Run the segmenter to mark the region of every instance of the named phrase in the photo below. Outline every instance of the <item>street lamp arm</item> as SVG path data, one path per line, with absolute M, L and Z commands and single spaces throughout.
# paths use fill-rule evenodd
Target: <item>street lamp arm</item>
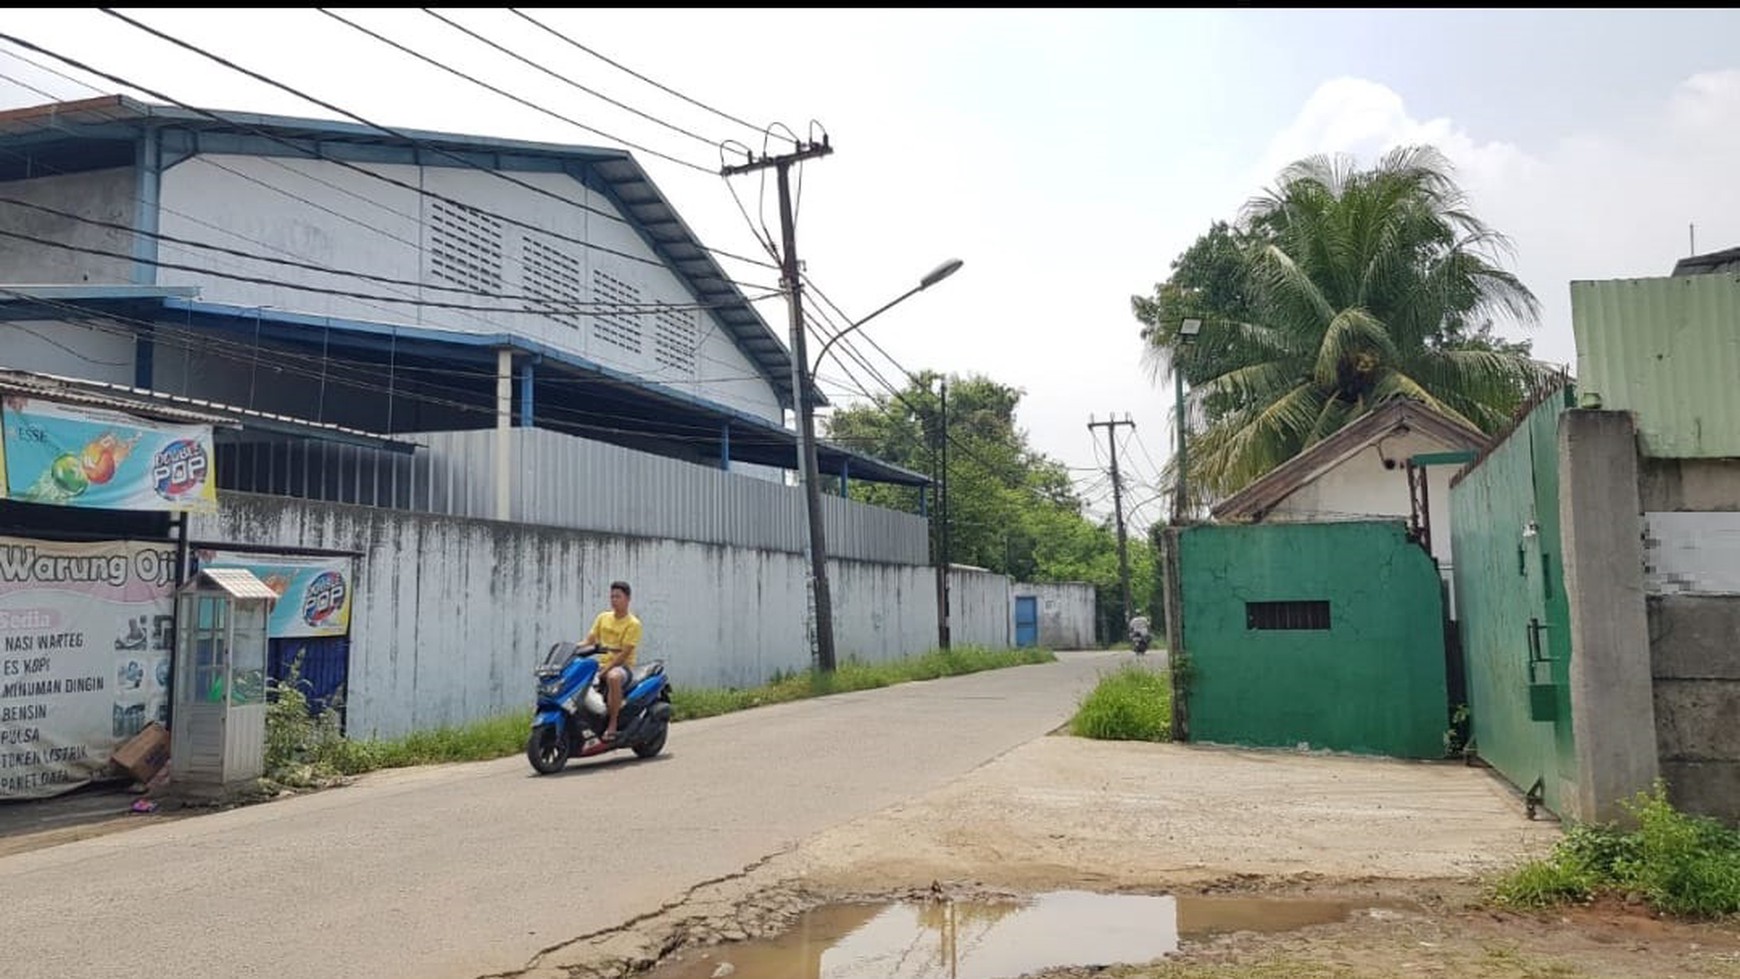
M 816 356 L 814 370 L 818 370 L 830 348 L 839 340 L 863 326 L 875 317 L 922 290 L 925 286 L 919 285 L 884 305 L 862 319 L 844 328 L 826 341 Z
M 815 358 L 815 367 L 810 369 L 812 373 L 821 366 L 823 358 L 834 344 L 848 334 L 855 331 L 877 316 L 914 295 L 948 278 L 960 269 L 964 263 L 959 259 L 949 259 L 922 277 L 918 285 L 880 307 L 868 315 L 844 328 L 826 341 Z

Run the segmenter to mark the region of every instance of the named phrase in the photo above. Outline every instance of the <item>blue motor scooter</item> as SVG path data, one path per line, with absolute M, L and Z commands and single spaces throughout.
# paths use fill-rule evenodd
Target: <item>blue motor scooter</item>
M 624 688 L 616 739 L 606 742 L 599 737 L 609 719 L 600 674 L 603 656 L 616 651 L 599 645 L 578 646 L 569 642 L 553 644 L 537 671 L 537 706 L 526 751 L 530 764 L 539 774 L 551 774 L 563 769 L 571 757 L 589 757 L 622 748 L 632 749 L 642 759 L 658 755 L 665 745 L 671 714 L 671 687 L 665 675 L 663 660 L 655 660 L 635 668 Z

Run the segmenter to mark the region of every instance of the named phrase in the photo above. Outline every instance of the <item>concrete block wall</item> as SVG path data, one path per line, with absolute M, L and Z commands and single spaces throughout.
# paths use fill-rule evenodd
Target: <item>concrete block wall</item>
M 1661 774 L 1668 784 L 1670 797 L 1681 809 L 1740 821 L 1740 461 L 1721 459 L 1644 459 L 1640 477 L 1645 530 L 1644 562 L 1648 577 L 1647 611 L 1656 742 Z

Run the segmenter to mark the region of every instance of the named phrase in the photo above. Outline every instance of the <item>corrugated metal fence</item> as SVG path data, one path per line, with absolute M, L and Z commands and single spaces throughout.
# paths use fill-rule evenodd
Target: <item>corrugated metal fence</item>
M 521 523 L 644 537 L 694 541 L 790 552 L 802 551 L 806 510 L 800 489 L 551 431 L 526 427 L 509 431 L 512 478 L 510 520 Z M 414 437 L 425 446 L 412 457 L 329 443 L 224 444 L 218 453 L 219 489 L 493 520 L 496 430 L 425 433 Z M 928 521 L 918 516 L 824 495 L 823 506 L 828 553 L 838 558 L 916 565 L 928 563 Z
M 1740 456 L 1740 314 L 1740 276 L 1729 273 L 1670 278 L 1572 282 L 1571 291 L 1580 391 L 1599 397 L 1603 410 L 1634 412 L 1645 454 L 1662 458 L 1729 458 Z

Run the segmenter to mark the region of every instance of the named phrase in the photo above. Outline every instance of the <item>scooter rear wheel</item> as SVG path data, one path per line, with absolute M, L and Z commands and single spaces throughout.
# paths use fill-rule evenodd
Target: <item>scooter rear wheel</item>
M 572 747 L 566 734 L 555 726 L 546 724 L 534 728 L 528 740 L 526 752 L 531 766 L 540 774 L 552 774 L 563 769 L 570 758 Z

